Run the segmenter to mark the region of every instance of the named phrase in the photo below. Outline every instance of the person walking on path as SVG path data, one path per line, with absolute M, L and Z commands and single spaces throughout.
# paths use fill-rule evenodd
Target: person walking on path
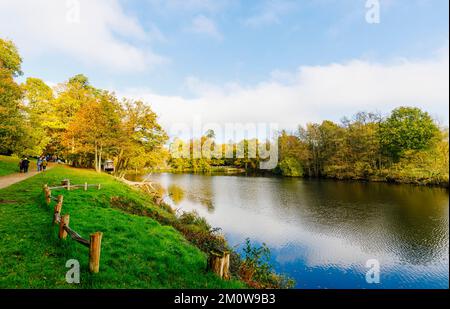
M 41 167 L 42 171 L 45 171 L 47 166 L 47 160 L 44 158 L 41 163 Z
M 18 164 L 19 168 L 19 173 L 23 173 L 23 162 L 24 158 L 22 157 L 19 162 Z
M 23 172 L 26 173 L 28 172 L 29 165 L 30 161 L 29 162 L 28 158 L 25 157 L 23 161 L 22 160 L 22 164 Z
M 37 162 L 37 171 L 39 172 L 41 171 L 42 157 L 38 157 Z
M 0 189 L 2 189 L 10 186 L 11 185 L 24 180 L 31 177 L 35 176 L 39 174 L 40 173 L 33 169 L 32 171 L 28 171 L 28 173 L 23 173 L 25 172 L 19 173 L 15 173 L 3 176 L 0 176 Z M 49 163 L 47 165 L 47 171 L 54 167 L 54 165 Z

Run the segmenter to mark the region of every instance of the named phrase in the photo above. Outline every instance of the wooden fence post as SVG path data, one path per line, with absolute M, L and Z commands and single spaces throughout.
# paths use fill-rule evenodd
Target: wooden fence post
M 47 194 L 48 189 L 48 185 L 46 183 L 43 187 L 43 192 L 45 196 L 45 200 L 47 204 L 47 198 L 48 192 Z
M 48 206 L 51 202 L 51 191 L 47 185 L 46 184 L 45 191 L 45 197 L 46 203 Z
M 61 185 L 64 186 L 66 186 L 68 191 L 69 189 L 70 191 L 70 179 L 65 179 L 61 181 Z
M 64 229 L 64 226 L 69 226 L 69 221 L 70 217 L 67 213 L 67 215 L 62 216 L 60 220 L 59 231 L 59 238 L 61 239 L 65 239 L 67 237 L 67 233 Z
M 230 279 L 229 269 L 230 259 L 230 253 L 226 251 L 223 252 L 211 251 L 209 256 L 208 259 L 208 269 L 212 271 L 218 275 L 219 277 L 227 280 Z
M 88 187 L 87 181 L 86 183 L 85 181 L 84 187 L 84 191 L 87 191 Z
M 62 207 L 63 200 L 63 196 L 62 195 L 58 195 L 58 201 L 54 208 L 54 219 L 53 224 L 56 224 L 58 220 L 57 220 L 60 215 Z M 60 219 L 61 221 L 61 218 Z
M 94 273 L 98 273 L 99 271 L 100 259 L 101 245 L 102 233 L 101 232 L 97 232 L 90 235 L 90 240 L 89 261 L 89 266 L 90 272 Z

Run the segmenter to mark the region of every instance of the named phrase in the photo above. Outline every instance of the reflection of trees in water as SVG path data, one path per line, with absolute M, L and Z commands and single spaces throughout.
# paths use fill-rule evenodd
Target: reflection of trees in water
M 197 203 L 206 207 L 209 212 L 212 212 L 214 209 L 213 196 L 213 188 L 212 177 L 208 176 L 200 175 L 182 174 L 184 175 L 172 175 L 172 181 L 184 190 L 184 198 L 194 203 Z
M 168 188 L 168 193 L 171 199 L 174 203 L 175 205 L 179 205 L 179 204 L 184 198 L 184 191 L 182 188 L 175 184 L 171 184 Z
M 403 185 L 391 185 L 383 183 L 357 183 L 326 181 L 280 181 L 276 192 L 285 196 L 281 207 L 292 215 L 297 216 L 308 229 L 338 237 L 357 243 L 366 252 L 391 252 L 411 264 L 425 264 L 431 262 L 448 247 L 448 194 L 444 189 Z
M 312 180 L 248 177 L 216 177 L 182 174 L 184 175 L 170 175 L 170 183 L 176 184 L 184 190 L 183 200 L 205 206 L 210 212 L 214 211 L 216 201 L 221 206 L 229 204 L 259 213 L 266 213 L 287 224 L 301 226 L 312 232 L 339 238 L 361 248 L 364 252 L 377 254 L 385 252 L 394 255 L 411 264 L 426 264 L 437 260 L 437 255 L 448 252 L 448 209 L 449 195 L 445 189 L 380 183 L 349 182 L 325 180 L 320 181 Z M 297 237 L 288 234 L 287 238 Z M 229 211 L 233 211 L 233 207 L 229 207 Z
M 208 212 L 210 212 L 214 211 L 214 206 L 213 201 L 211 197 L 205 198 L 204 197 L 202 198 L 199 197 L 195 198 L 193 196 L 192 200 L 201 204 L 202 205 L 207 207 Z

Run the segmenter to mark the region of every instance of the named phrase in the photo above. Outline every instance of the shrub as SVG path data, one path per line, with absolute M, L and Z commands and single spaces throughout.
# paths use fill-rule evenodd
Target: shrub
M 264 243 L 260 246 L 253 246 L 247 237 L 245 244 L 244 251 L 244 259 L 239 268 L 239 272 L 241 279 L 252 287 L 257 288 L 292 288 L 296 284 L 294 280 L 283 275 L 276 274 L 269 262 L 270 258 L 270 250 Z
M 179 218 L 178 219 L 181 224 L 188 225 L 195 225 L 199 227 L 203 230 L 208 231 L 212 228 L 211 227 L 207 222 L 206 219 L 200 216 L 199 215 L 196 211 L 191 211 L 193 212 L 183 212 Z
M 301 165 L 296 159 L 291 157 L 288 157 L 284 159 L 279 163 L 279 167 L 282 175 L 285 176 L 296 177 L 300 177 L 304 175 L 303 170 Z

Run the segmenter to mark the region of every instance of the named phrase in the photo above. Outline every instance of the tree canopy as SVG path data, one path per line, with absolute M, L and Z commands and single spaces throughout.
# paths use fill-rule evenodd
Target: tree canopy
M 381 145 L 384 151 L 396 160 L 399 160 L 401 154 L 408 150 L 423 150 L 428 148 L 435 142 L 435 138 L 440 130 L 427 112 L 422 111 L 418 108 L 406 107 L 401 107 L 396 109 L 395 109 L 387 119 L 381 123 L 379 133 Z
M 121 173 L 128 168 L 139 169 L 157 164 L 165 157 L 164 145 L 167 135 L 158 123 L 157 116 L 148 105 L 143 102 L 125 99 L 121 101 L 112 93 L 93 87 L 86 76 L 79 74 L 58 85 L 52 89 L 39 78 L 29 78 L 20 86 L 13 78 L 21 74 L 21 58 L 13 42 L 0 40 L 0 153 L 34 156 L 45 154 L 57 156 L 76 166 L 93 167 L 99 172 L 105 159 L 115 160 L 117 173 Z

